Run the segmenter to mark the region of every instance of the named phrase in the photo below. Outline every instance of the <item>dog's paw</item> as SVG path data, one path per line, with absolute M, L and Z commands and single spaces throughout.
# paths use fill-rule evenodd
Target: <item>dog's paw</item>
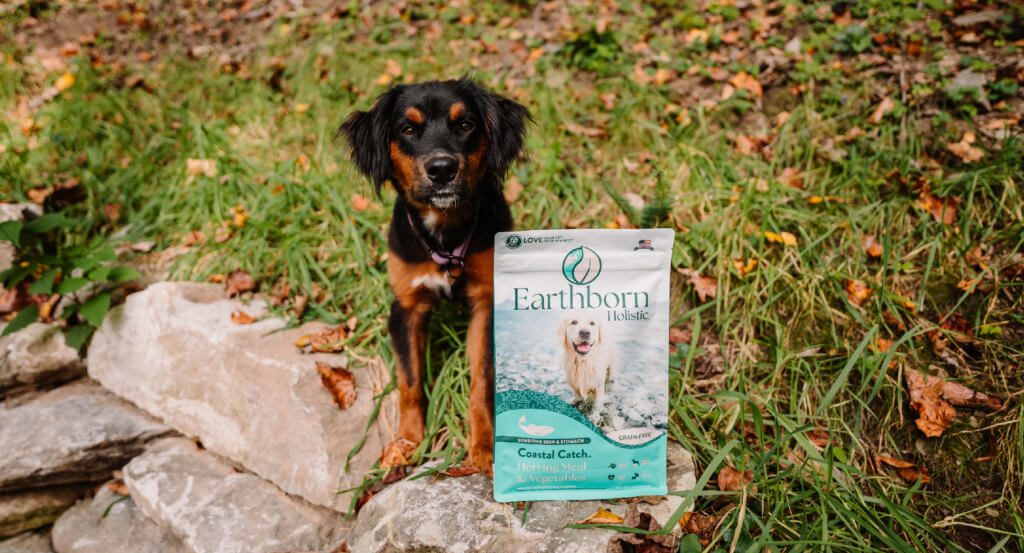
M 473 450 L 470 451 L 469 465 L 488 478 L 493 478 L 493 453 L 490 448 Z

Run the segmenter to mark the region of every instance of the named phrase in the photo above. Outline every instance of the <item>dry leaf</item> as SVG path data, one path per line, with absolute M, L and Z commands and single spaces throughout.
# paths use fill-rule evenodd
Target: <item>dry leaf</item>
M 669 330 L 669 344 L 688 343 L 692 340 L 692 332 L 688 330 L 676 327 L 671 327 Z
M 895 107 L 895 103 L 890 97 L 886 96 L 881 101 L 875 108 L 867 120 L 870 123 L 875 125 L 880 124 L 886 113 L 892 111 Z
M 697 535 L 701 545 L 707 547 L 714 537 L 715 530 L 717 529 L 722 517 L 703 513 L 690 511 L 683 514 L 683 517 L 678 521 L 684 533 Z
M 400 65 L 392 58 L 388 58 L 386 61 L 386 73 L 393 77 L 399 77 L 402 73 L 402 69 Z
M 50 194 L 51 190 L 45 187 L 37 187 L 29 190 L 27 194 L 32 201 L 38 205 L 42 205 L 45 200 Z
M 915 422 L 919 429 L 928 437 L 938 437 L 950 426 L 952 418 L 956 415 L 955 409 L 942 398 L 944 379 L 938 376 L 929 376 L 919 371 L 912 369 L 906 369 L 906 381 L 909 389 L 910 405 L 920 416 Z
M 946 148 L 965 163 L 970 164 L 979 161 L 984 155 L 984 151 L 971 145 L 971 143 L 967 141 L 965 136 L 960 142 L 948 144 Z
M 862 246 L 864 250 L 870 257 L 877 258 L 881 257 L 883 253 L 883 248 L 873 235 L 865 235 L 862 239 Z
M 918 202 L 918 206 L 932 214 L 936 221 L 949 225 L 955 222 L 957 214 L 957 207 L 959 200 L 954 197 L 950 197 L 941 199 L 931 193 L 927 186 L 922 189 Z
M 771 242 L 782 243 L 788 246 L 797 246 L 797 241 L 796 236 L 788 232 L 775 233 L 765 230 L 764 235 L 767 241 Z
M 339 326 L 326 328 L 319 332 L 312 334 L 303 336 L 296 342 L 296 346 L 302 348 L 302 347 L 311 346 L 313 352 L 330 352 L 332 353 L 341 352 L 345 346 L 344 342 L 347 337 L 347 333 L 343 325 L 337 325 Z
M 639 552 L 646 553 L 672 553 L 676 538 L 671 533 L 662 535 L 654 534 L 640 534 L 629 532 L 618 532 L 611 537 L 606 548 L 607 553 Z M 636 503 L 630 503 L 622 525 L 655 532 L 661 529 L 659 524 L 650 514 L 640 512 Z
M 329 366 L 324 363 L 317 361 L 316 366 L 317 371 L 320 375 L 322 384 L 331 394 L 336 404 L 343 410 L 348 408 L 356 401 L 355 380 L 354 373 L 343 367 L 333 367 Z
M 256 319 L 247 313 L 241 310 L 234 310 L 231 315 L 231 319 L 235 324 L 244 325 L 255 323 L 257 319 Z
M 468 466 L 460 466 L 456 467 L 450 467 L 443 472 L 445 475 L 456 478 L 470 475 L 475 474 L 479 472 L 476 468 Z
M 183 238 L 182 243 L 183 246 L 188 247 L 194 244 L 204 242 L 206 239 L 205 235 L 200 231 L 192 230 Z
M 619 524 L 625 520 L 618 515 L 602 508 L 599 508 L 595 513 L 584 519 L 576 522 L 573 524 Z
M 806 432 L 808 438 L 812 444 L 819 448 L 824 448 L 828 446 L 831 441 L 831 436 L 829 432 L 821 429 L 817 429 L 813 430 L 810 430 Z
M 573 134 L 580 135 L 593 138 L 607 136 L 607 132 L 605 130 L 597 128 L 582 126 L 568 121 L 565 126 L 568 131 Z
M 763 88 L 759 81 L 754 77 L 741 70 L 728 82 L 737 89 L 741 89 L 746 90 L 752 94 L 755 98 L 761 98 L 763 94 Z
M 737 271 L 741 276 L 745 276 L 754 270 L 758 264 L 758 260 L 752 258 L 744 262 L 743 258 L 734 258 L 732 261 Z
M 739 491 L 744 487 L 748 485 L 752 482 L 752 470 L 748 469 L 741 473 L 732 467 L 724 466 L 718 474 L 718 486 L 720 491 Z
M 902 479 L 908 482 L 913 483 L 920 480 L 924 483 L 928 483 L 930 479 L 926 469 L 918 465 L 894 458 L 880 455 L 876 457 L 876 463 L 887 465 L 894 468 Z
M 870 296 L 872 291 L 863 281 L 850 279 L 847 281 L 846 292 L 846 296 L 849 302 L 856 306 L 861 306 Z
M 694 287 L 701 302 L 705 301 L 708 298 L 715 298 L 717 294 L 717 281 L 713 278 L 702 276 L 698 272 L 691 269 L 681 268 L 677 268 L 677 272 L 685 277 L 689 278 L 690 282 Z
M 249 273 L 241 270 L 237 270 L 228 274 L 225 280 L 225 293 L 227 297 L 231 297 L 239 293 L 253 290 L 255 287 L 255 281 Z
M 60 78 L 58 78 L 54 85 L 59 91 L 63 91 L 72 86 L 75 82 L 75 76 L 69 72 L 65 72 Z
M 372 206 L 372 201 L 365 197 L 359 194 L 354 194 L 350 201 L 350 205 L 357 211 L 364 211 Z
M 103 210 L 104 213 L 107 218 L 112 221 L 116 221 L 119 217 L 121 207 L 121 203 L 112 203 L 104 205 Z
M 408 465 L 411 457 L 418 445 L 404 438 L 398 438 L 387 445 L 383 451 L 380 460 L 380 468 L 386 470 L 398 466 Z
M 191 176 L 195 176 L 204 175 L 208 177 L 216 176 L 217 172 L 216 165 L 216 161 L 212 159 L 200 159 L 188 158 L 186 161 L 186 173 Z
M 799 189 L 804 189 L 802 173 L 800 170 L 792 167 L 787 167 L 782 170 L 777 179 L 779 182 L 791 187 Z
M 610 111 L 616 107 L 617 100 L 617 96 L 613 92 L 609 92 L 600 95 L 599 97 L 603 104 L 605 109 Z
M 956 382 L 945 381 L 942 388 L 942 397 L 951 404 L 956 406 L 971 407 L 980 407 L 995 411 L 1001 409 L 1003 404 L 1002 400 L 996 397 L 972 390 Z
M 105 487 L 113 492 L 123 496 L 127 496 L 131 495 L 129 489 L 126 485 L 122 480 L 113 480 L 105 483 L 104 486 Z

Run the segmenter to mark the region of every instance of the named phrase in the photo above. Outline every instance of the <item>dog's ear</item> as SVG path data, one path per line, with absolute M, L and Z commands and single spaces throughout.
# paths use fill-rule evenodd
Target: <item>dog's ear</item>
M 567 350 L 571 348 L 567 334 L 567 330 L 569 325 L 569 318 L 564 317 L 561 321 L 557 329 L 559 340 L 563 346 Z
M 523 153 L 526 123 L 532 121 L 529 110 L 519 103 L 484 89 L 467 78 L 463 78 L 461 84 L 468 88 L 484 119 L 484 131 L 487 142 L 486 162 L 488 170 L 495 176 L 500 186 L 510 166 Z
M 391 178 L 393 170 L 390 155 L 390 135 L 391 131 L 389 123 L 397 100 L 401 93 L 402 86 L 399 85 L 378 97 L 370 111 L 358 111 L 351 114 L 341 126 L 338 132 L 346 137 L 352 157 L 360 171 L 372 180 L 377 196 L 380 197 L 381 185 Z

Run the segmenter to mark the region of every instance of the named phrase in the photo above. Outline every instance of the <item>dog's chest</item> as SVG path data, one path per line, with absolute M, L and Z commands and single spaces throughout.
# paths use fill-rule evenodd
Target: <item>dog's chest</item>
M 436 295 L 448 298 L 452 298 L 452 279 L 446 274 L 442 272 L 426 272 L 420 274 L 412 279 L 411 283 L 413 288 L 424 288 L 430 290 Z

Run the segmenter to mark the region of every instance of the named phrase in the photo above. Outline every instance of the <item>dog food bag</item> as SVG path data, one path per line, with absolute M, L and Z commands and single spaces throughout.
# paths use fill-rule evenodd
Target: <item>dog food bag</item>
M 523 231 L 498 233 L 495 238 L 494 283 L 495 403 L 494 494 L 497 501 L 596 499 L 665 494 L 668 411 L 668 348 L 669 272 L 674 236 L 672 229 L 600 230 Z

